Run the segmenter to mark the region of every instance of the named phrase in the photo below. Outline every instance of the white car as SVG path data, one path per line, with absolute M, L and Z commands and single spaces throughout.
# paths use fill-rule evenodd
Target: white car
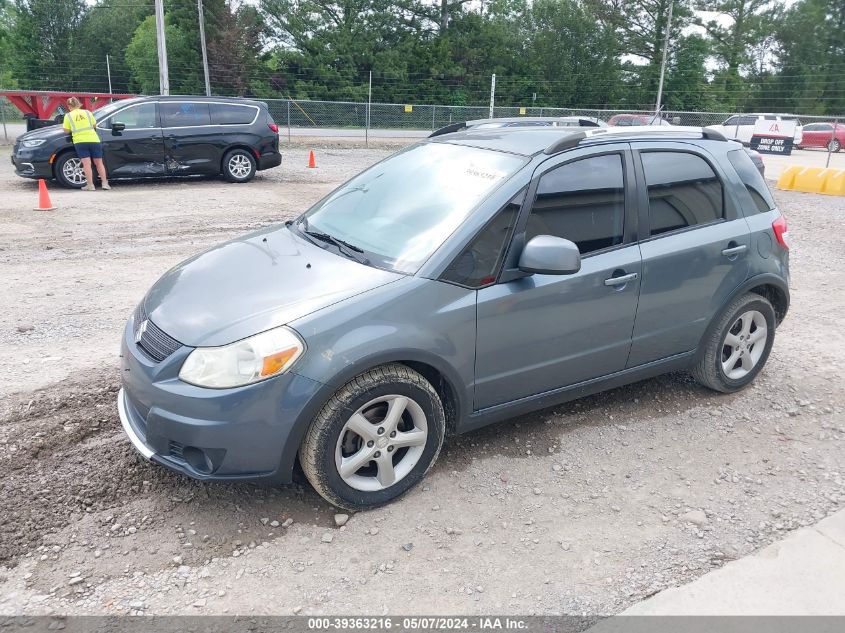
M 759 114 L 749 114 L 735 115 L 730 117 L 720 125 L 709 126 L 710 128 L 715 129 L 722 133 L 726 138 L 739 141 L 747 145 L 750 143 L 757 122 L 761 120 L 772 121 L 795 121 L 796 125 L 794 135 L 794 145 L 800 145 L 803 136 L 801 123 L 795 116 L 777 114 L 761 113 Z

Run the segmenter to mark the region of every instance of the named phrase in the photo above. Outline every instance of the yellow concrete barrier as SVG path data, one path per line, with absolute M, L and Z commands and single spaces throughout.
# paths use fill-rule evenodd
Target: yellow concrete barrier
M 841 169 L 814 167 L 791 166 L 784 171 L 778 180 L 777 187 L 782 190 L 787 190 L 845 196 L 845 170 Z

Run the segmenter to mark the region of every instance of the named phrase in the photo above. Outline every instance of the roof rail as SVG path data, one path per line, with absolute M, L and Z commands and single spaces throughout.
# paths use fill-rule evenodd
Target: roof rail
M 430 134 L 428 138 L 431 138 L 445 134 L 456 132 L 466 127 L 466 122 L 458 122 L 446 126 L 436 130 Z
M 689 138 L 697 134 L 699 138 L 718 141 L 727 141 L 726 137 L 717 130 L 709 128 L 686 127 L 680 126 L 637 126 L 627 127 L 590 128 L 569 134 L 550 144 L 542 153 L 552 155 L 578 146 L 582 141 L 596 137 L 625 137 L 640 136 L 644 137 L 655 136 L 662 136 L 680 138 Z

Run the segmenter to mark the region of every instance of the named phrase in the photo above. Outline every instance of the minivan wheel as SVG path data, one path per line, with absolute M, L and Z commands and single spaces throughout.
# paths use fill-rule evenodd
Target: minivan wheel
M 834 152 L 839 152 L 841 148 L 841 142 L 837 139 L 831 139 L 829 142 L 827 147 L 829 151 Z
M 418 373 L 403 365 L 389 364 L 364 372 L 339 389 L 325 405 L 312 423 L 299 449 L 299 459 L 307 479 L 320 495 L 335 506 L 354 511 L 376 507 L 401 496 L 422 479 L 439 455 L 445 432 L 445 414 L 441 400 L 431 384 Z
M 72 152 L 66 152 L 57 159 L 54 166 L 54 172 L 57 182 L 61 185 L 68 188 L 80 188 L 86 185 L 86 178 L 85 178 L 81 160 Z
M 230 150 L 224 157 L 222 173 L 225 180 L 238 183 L 250 181 L 255 175 L 257 168 L 257 164 L 255 158 L 250 152 L 240 149 Z
M 748 293 L 737 298 L 725 308 L 705 339 L 696 364 L 692 368 L 692 374 L 700 383 L 712 389 L 726 393 L 734 392 L 748 385 L 762 369 L 770 353 L 774 339 L 776 320 L 774 309 L 768 299 L 753 293 Z

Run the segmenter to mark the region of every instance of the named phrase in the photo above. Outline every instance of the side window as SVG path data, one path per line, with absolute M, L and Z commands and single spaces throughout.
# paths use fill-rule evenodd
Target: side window
M 767 212 L 775 208 L 775 204 L 767 185 L 763 177 L 750 158 L 744 150 L 734 150 L 727 153 L 730 161 L 745 186 L 753 201 L 757 211 L 762 213 Z
M 822 129 L 820 124 L 810 124 L 803 127 L 803 131 L 807 132 L 808 131 L 818 131 Z
M 752 126 L 756 125 L 758 117 L 754 116 L 742 116 L 740 118 L 739 125 Z
M 249 124 L 255 119 L 257 113 L 255 107 L 249 106 L 229 104 L 210 104 L 211 122 L 216 125 Z
M 536 195 L 526 227 L 526 241 L 538 235 L 551 235 L 568 239 L 577 245 L 582 255 L 622 243 L 624 230 L 624 172 L 621 154 L 609 154 L 581 159 L 558 167 L 541 176 Z
M 710 165 L 702 157 L 686 152 L 659 151 L 655 152 L 640 152 L 648 191 L 650 230 L 652 236 L 698 225 L 711 223 L 724 218 L 723 186 Z
M 735 126 L 739 124 L 740 118 L 739 116 L 733 116 L 726 120 L 723 124 L 723 126 Z
M 162 127 L 170 128 L 177 127 L 188 127 L 210 125 L 209 105 L 206 103 L 188 102 L 160 102 L 160 108 L 162 123 Z
M 138 105 L 129 107 L 115 114 L 110 121 L 110 123 L 123 123 L 127 129 L 138 129 L 157 128 L 158 124 L 156 114 L 156 103 L 145 103 Z
M 442 280 L 473 288 L 479 288 L 495 282 L 508 243 L 511 237 L 525 193 L 524 189 L 508 203 L 479 233 L 441 275 Z

